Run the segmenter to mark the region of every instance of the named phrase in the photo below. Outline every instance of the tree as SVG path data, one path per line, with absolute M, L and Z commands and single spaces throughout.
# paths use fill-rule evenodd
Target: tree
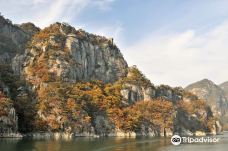
M 0 117 L 3 116 L 8 116 L 8 114 L 10 110 L 13 106 L 13 104 L 12 100 L 6 97 L 3 93 L 3 92 L 0 91 Z

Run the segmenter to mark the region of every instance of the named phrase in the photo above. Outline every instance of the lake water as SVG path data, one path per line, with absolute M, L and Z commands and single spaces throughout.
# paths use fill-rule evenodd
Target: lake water
M 108 138 L 76 138 L 72 140 L 45 140 L 23 139 L 0 139 L 0 151 L 228 151 L 228 133 L 224 133 L 224 135 L 215 136 L 220 138 L 219 143 L 211 144 L 183 144 L 175 146 L 170 143 L 170 138 L 165 139 L 163 138 L 116 138 L 112 137 Z

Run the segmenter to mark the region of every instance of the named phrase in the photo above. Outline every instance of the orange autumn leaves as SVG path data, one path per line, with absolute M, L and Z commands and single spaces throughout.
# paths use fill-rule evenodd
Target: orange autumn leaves
M 3 116 L 7 116 L 10 109 L 11 108 L 13 107 L 12 100 L 11 100 L 8 98 L 0 91 L 0 117 Z
M 172 128 L 172 114 L 174 110 L 172 102 L 161 99 L 145 101 L 139 101 L 132 105 L 127 105 L 123 103 L 123 99 L 120 93 L 121 85 L 120 83 L 110 84 L 104 84 L 98 81 L 94 81 L 92 82 L 83 82 L 70 85 L 62 83 L 54 82 L 56 83 L 50 83 L 47 85 L 41 86 L 38 92 L 39 100 L 37 107 L 40 112 L 47 118 L 42 121 L 38 120 L 38 125 L 47 124 L 52 131 L 59 130 L 63 127 L 67 125 L 73 125 L 78 128 L 82 128 L 92 122 L 97 115 L 101 115 L 107 118 L 111 124 L 115 125 L 116 128 L 121 129 L 125 131 L 135 131 L 140 128 L 140 125 L 146 123 L 150 124 L 153 127 L 160 127 L 162 128 L 167 127 Z M 53 119 L 59 118 L 57 117 L 61 117 L 61 121 L 56 121 Z
M 109 109 L 108 114 L 112 122 L 115 123 L 116 127 L 125 131 L 134 131 L 140 128 L 141 124 L 148 124 L 152 127 L 167 128 L 172 128 L 173 117 L 172 114 L 174 113 L 174 109 L 172 104 L 170 101 L 162 100 L 158 100 L 139 101 L 133 105 L 126 108 L 120 109 Z

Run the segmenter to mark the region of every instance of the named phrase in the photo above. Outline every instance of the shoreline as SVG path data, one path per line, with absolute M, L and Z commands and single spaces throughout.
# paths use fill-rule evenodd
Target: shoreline
M 18 133 L 11 133 L 7 134 L 7 133 L 0 134 L 0 139 L 3 138 L 26 138 L 43 139 L 71 139 L 80 137 L 99 138 L 111 137 L 128 138 L 145 137 L 150 137 L 152 138 L 159 137 L 161 138 L 172 137 L 172 135 L 165 136 L 161 135 L 144 135 L 131 132 L 127 133 L 111 133 L 107 135 L 98 135 L 91 133 L 82 133 L 76 134 L 72 133 L 60 132 L 53 132 L 55 133 L 49 132 L 36 132 L 32 133 L 28 133 L 24 134 Z M 223 131 L 222 133 L 216 134 L 205 133 L 201 135 L 191 135 L 194 137 L 211 136 L 225 135 L 223 134 L 226 132 L 228 132 L 228 131 Z
M 20 133 L 0 133 L 0 138 L 23 138 L 24 136 Z

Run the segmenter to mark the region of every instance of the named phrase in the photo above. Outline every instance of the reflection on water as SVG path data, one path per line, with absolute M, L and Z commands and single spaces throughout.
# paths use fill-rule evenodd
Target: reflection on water
M 98 151 L 145 151 L 153 149 L 155 151 L 161 147 L 170 144 L 169 140 L 165 139 L 151 138 L 117 138 L 114 137 L 110 138 L 76 138 L 72 140 L 68 141 L 64 140 L 45 140 L 23 139 L 19 140 L 15 139 L 0 139 L 0 151 L 78 151 L 93 151 L 91 150 Z
M 117 138 L 113 137 L 109 138 L 76 138 L 72 140 L 56 140 L 48 139 L 44 140 L 24 139 L 0 139 L 0 151 L 151 151 L 149 150 L 156 151 L 213 151 L 228 151 L 228 134 L 226 133 L 220 136 L 222 140 L 218 143 L 214 144 L 183 144 L 176 146 L 171 145 L 169 137 L 168 139 L 160 138 Z

